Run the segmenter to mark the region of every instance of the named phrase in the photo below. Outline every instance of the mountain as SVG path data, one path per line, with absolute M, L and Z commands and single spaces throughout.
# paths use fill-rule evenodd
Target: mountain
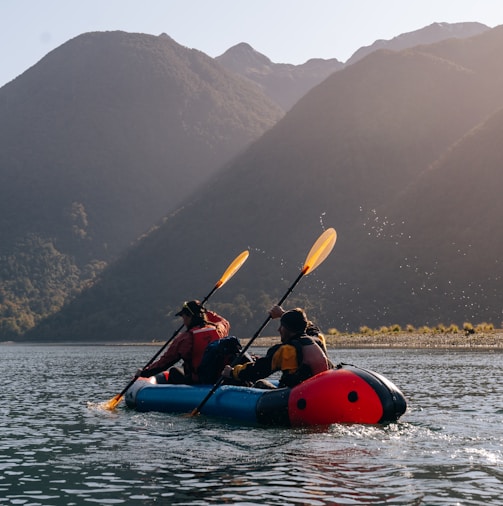
M 490 322 L 501 326 L 501 293 L 503 269 L 503 235 L 499 224 L 503 215 L 503 206 L 499 197 L 503 186 L 503 109 L 499 109 L 487 119 L 466 133 L 416 180 L 395 198 L 377 211 L 376 215 L 386 218 L 386 225 L 381 228 L 375 250 L 381 258 L 387 258 L 388 283 L 386 292 L 382 294 L 381 304 L 391 306 L 401 317 L 417 323 L 417 314 L 426 323 Z M 399 271 L 401 276 L 391 275 Z M 444 321 L 447 314 L 450 320 Z
M 272 126 L 284 114 L 256 86 L 227 71 L 204 53 L 181 46 L 166 35 L 155 36 L 117 32 L 86 33 L 62 45 L 16 79 L 0 89 L 0 278 L 0 331 L 7 335 L 21 333 L 42 317 L 57 310 L 96 276 L 99 271 L 171 210 L 175 209 L 190 191 L 204 184 L 214 172 Z
M 489 30 L 488 26 L 474 22 L 467 23 L 435 23 L 418 30 L 402 34 L 390 40 L 378 40 L 369 46 L 363 47 L 356 51 L 345 64 L 335 59 L 311 59 L 301 65 L 296 65 L 272 62 L 268 57 L 258 52 L 248 44 L 243 42 L 232 47 L 215 59 L 227 69 L 245 78 L 259 86 L 264 93 L 284 110 L 288 111 L 294 104 L 310 90 L 323 81 L 332 73 L 356 62 L 371 53 L 380 49 L 384 49 L 397 51 L 421 45 L 427 45 L 447 39 L 454 38 L 462 39 L 471 37 Z
M 501 123 L 503 64 L 499 56 L 503 48 L 503 26 L 469 39 L 452 39 L 399 52 L 379 51 L 331 75 L 299 101 L 277 124 L 191 195 L 178 210 L 103 273 L 99 282 L 25 336 L 30 339 L 68 339 L 123 340 L 160 338 L 171 333 L 173 316 L 181 301 L 206 295 L 234 256 L 247 247 L 251 257 L 233 279 L 207 304 L 230 318 L 236 336 L 249 336 L 255 331 L 270 305 L 279 300 L 296 276 L 309 249 L 324 227 L 334 226 L 339 237 L 331 256 L 301 283 L 288 299 L 287 306 L 302 305 L 322 327 L 356 331 L 360 325 L 435 324 L 439 321 L 497 319 L 501 316 L 500 205 L 491 206 L 501 190 Z M 459 304 L 469 296 L 473 302 L 468 309 Z
M 311 59 L 301 65 L 278 63 L 273 63 L 269 58 L 255 50 L 248 43 L 241 43 L 232 47 L 215 59 L 227 69 L 241 76 L 258 85 L 263 92 L 276 103 L 280 105 L 285 111 L 290 109 L 294 104 L 312 88 L 320 83 L 332 73 L 341 69 L 344 65 L 336 59 Z
M 390 40 L 377 40 L 373 44 L 359 48 L 344 64 L 348 65 L 352 64 L 373 52 L 380 49 L 384 49 L 398 51 L 421 45 L 429 45 L 446 39 L 455 38 L 469 38 L 473 36 L 478 35 L 490 29 L 489 27 L 483 24 L 475 22 L 464 22 L 460 23 L 434 23 L 426 27 L 399 35 Z

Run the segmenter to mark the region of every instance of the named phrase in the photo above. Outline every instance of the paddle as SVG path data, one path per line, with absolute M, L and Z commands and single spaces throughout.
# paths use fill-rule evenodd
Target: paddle
M 202 300 L 201 305 L 204 305 L 216 290 L 223 286 L 229 279 L 231 279 L 240 268 L 249 256 L 249 252 L 246 250 L 239 255 L 232 262 L 207 296 Z M 132 386 L 141 374 L 134 377 L 121 392 L 108 401 L 102 404 L 103 409 L 113 410 L 119 404 L 127 390 Z M 143 372 L 164 350 L 173 339 L 179 334 L 183 327 L 183 323 L 142 369 Z
M 293 290 L 302 277 L 316 269 L 326 258 L 334 247 L 337 236 L 335 229 L 329 228 L 321 235 L 312 247 L 308 254 L 303 267 L 299 275 L 278 303 L 277 305 L 281 305 Z M 271 319 L 269 314 L 267 318 L 264 322 L 242 350 L 239 355 L 234 361 L 232 365 L 236 365 Z M 191 412 L 191 416 L 195 416 L 200 412 L 202 408 L 226 378 L 220 377 L 200 404 Z

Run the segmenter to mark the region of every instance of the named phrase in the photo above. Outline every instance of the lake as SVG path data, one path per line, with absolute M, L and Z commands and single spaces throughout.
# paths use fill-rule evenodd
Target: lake
M 155 413 L 135 413 L 122 403 L 113 413 L 97 408 L 96 404 L 110 399 L 125 387 L 134 371 L 145 364 L 158 349 L 151 346 L 116 346 L 0 345 L 0 364 L 4 379 L 0 405 L 0 505 L 205 505 L 209 504 L 242 505 L 262 504 L 275 505 L 501 505 L 503 500 L 503 372 L 502 351 L 414 349 L 333 349 L 330 353 L 333 362 L 345 362 L 376 371 L 394 382 L 408 398 L 408 410 L 398 423 L 383 426 L 337 425 L 322 429 L 300 429 L 248 427 L 209 418 Z M 263 349 L 253 348 L 254 353 L 263 353 Z

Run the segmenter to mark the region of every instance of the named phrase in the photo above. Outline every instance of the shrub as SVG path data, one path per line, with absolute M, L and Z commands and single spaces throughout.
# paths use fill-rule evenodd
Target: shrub
M 433 331 L 430 327 L 426 326 L 423 326 L 418 329 L 418 332 L 425 334 L 430 333 L 434 332 Z
M 494 330 L 494 325 L 489 323 L 484 322 L 479 324 L 475 327 L 475 331 L 478 332 L 488 332 Z
M 373 334 L 374 332 L 370 327 L 366 326 L 363 326 L 359 328 L 360 333 L 363 334 Z
M 466 322 L 464 323 L 463 324 L 463 330 L 466 332 L 472 332 L 474 329 L 473 325 L 471 323 L 467 322 Z

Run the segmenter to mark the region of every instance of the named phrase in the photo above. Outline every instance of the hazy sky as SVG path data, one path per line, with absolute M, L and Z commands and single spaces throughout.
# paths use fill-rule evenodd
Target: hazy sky
M 40 60 L 48 52 L 81 33 L 92 31 L 120 30 L 157 35 L 164 32 L 182 45 L 200 50 L 213 57 L 218 56 L 237 43 L 246 42 L 275 62 L 300 64 L 311 58 L 335 58 L 344 62 L 360 47 L 369 45 L 378 39 L 390 39 L 402 33 L 412 31 L 436 22 L 450 22 L 477 21 L 492 27 L 503 24 L 503 0 L 170 0 L 0 0 L 0 86 L 13 79 Z

